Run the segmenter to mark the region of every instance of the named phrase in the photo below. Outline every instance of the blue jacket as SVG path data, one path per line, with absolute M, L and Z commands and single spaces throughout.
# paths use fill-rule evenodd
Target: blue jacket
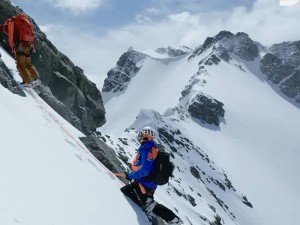
M 128 178 L 131 180 L 133 179 L 145 186 L 147 188 L 152 189 L 156 189 L 158 185 L 151 181 L 147 180 L 143 180 L 143 178 L 148 176 L 154 169 L 154 165 L 155 161 L 153 157 L 152 156 L 152 148 L 156 148 L 157 150 L 157 146 L 156 144 L 153 140 L 149 140 L 149 141 L 142 143 L 138 150 L 138 157 L 136 161 L 133 166 L 137 167 L 141 167 L 136 171 L 132 172 L 128 174 Z

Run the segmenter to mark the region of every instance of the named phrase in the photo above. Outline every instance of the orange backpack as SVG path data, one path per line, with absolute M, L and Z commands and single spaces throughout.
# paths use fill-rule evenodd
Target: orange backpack
M 19 39 L 23 41 L 33 42 L 35 38 L 35 34 L 33 25 L 31 22 L 30 17 L 23 13 L 22 13 L 15 16 L 14 21 L 14 25 L 17 30 L 18 30 L 19 34 Z
M 8 27 L 8 37 L 9 43 L 12 49 L 14 49 L 15 43 L 14 44 L 14 40 L 15 28 L 16 30 L 18 35 L 17 38 L 22 41 L 24 41 L 33 42 L 35 38 L 35 34 L 33 25 L 31 22 L 30 17 L 23 13 L 17 15 L 11 19 L 6 20 L 5 23 Z

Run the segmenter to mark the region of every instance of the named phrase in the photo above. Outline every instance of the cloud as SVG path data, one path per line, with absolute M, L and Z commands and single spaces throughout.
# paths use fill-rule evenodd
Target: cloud
M 88 11 L 94 9 L 98 8 L 104 1 L 105 0 L 47 0 L 52 3 L 53 3 L 55 7 L 65 9 L 67 9 L 76 14 Z
M 154 8 L 150 8 L 146 9 L 146 12 L 149 13 L 156 15 L 158 15 L 162 13 L 162 11 L 158 9 Z
M 234 33 L 242 31 L 248 33 L 252 39 L 261 42 L 265 45 L 269 45 L 280 42 L 298 40 L 300 39 L 300 35 L 297 31 L 300 27 L 299 21 L 300 19 L 300 4 L 289 7 L 279 7 L 279 1 L 269 0 L 257 0 L 250 9 L 246 7 L 236 7 L 229 11 L 216 11 L 218 10 L 197 13 L 183 12 L 169 15 L 165 20 L 153 24 L 144 24 L 143 34 L 151 30 L 155 26 L 161 35 L 160 39 L 164 42 L 164 36 L 168 38 L 171 44 L 176 43 L 189 46 L 194 47 L 202 43 L 207 36 L 213 36 L 222 30 L 228 30 Z
M 283 6 L 292 6 L 300 2 L 298 1 L 300 0 L 280 0 L 280 5 Z
M 234 32 L 243 31 L 249 34 L 253 39 L 261 42 L 266 45 L 270 45 L 278 42 L 300 40 L 300 36 L 298 31 L 300 27 L 299 21 L 300 19 L 300 4 L 293 7 L 283 7 L 279 6 L 279 1 L 267 0 L 258 0 L 253 6 L 252 10 L 248 10 L 242 7 L 235 8 L 232 12 L 231 15 L 227 15 L 222 18 L 221 25 L 228 29 L 232 30 Z M 214 27 L 218 27 L 218 24 L 215 23 L 211 25 Z
M 97 84 L 98 88 L 102 88 L 103 81 L 109 69 L 113 67 L 122 53 L 130 47 L 143 51 L 160 47 L 185 45 L 193 48 L 198 46 L 203 43 L 208 36 L 213 36 L 222 30 L 228 30 L 234 33 L 242 31 L 248 33 L 253 40 L 258 41 L 265 45 L 269 45 L 285 41 L 289 41 L 300 40 L 300 35 L 298 31 L 300 30 L 300 4 L 290 7 L 280 7 L 278 2 L 271 0 L 257 0 L 250 10 L 245 7 L 237 7 L 228 12 L 212 11 L 200 13 L 180 12 L 182 13 L 171 14 L 160 21 L 152 20 L 148 13 L 146 18 L 141 15 L 136 17 L 139 20 L 125 26 L 109 30 L 105 33 L 92 33 L 88 31 L 84 32 L 78 27 L 71 28 L 60 25 L 43 26 L 43 29 L 52 42 L 64 53 L 72 59 L 75 64 L 83 68 L 90 78 Z
M 109 69 L 114 67 L 119 57 L 122 53 L 128 49 L 127 45 L 122 44 L 120 39 L 107 36 L 103 37 L 97 35 L 91 34 L 84 32 L 78 28 L 72 28 L 60 25 L 47 24 L 49 25 L 40 26 L 41 30 L 46 33 L 48 38 L 59 50 L 70 58 L 75 64 L 83 69 L 85 73 L 93 82 L 97 84 L 98 88 L 101 90 L 104 79 Z
M 149 17 L 141 14 L 137 14 L 135 17 L 135 21 L 140 24 L 144 24 L 147 23 L 152 22 L 152 19 Z

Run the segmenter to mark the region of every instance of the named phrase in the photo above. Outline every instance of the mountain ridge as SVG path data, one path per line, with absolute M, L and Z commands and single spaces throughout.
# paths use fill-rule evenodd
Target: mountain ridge
M 297 206 L 289 206 L 288 202 L 293 200 L 290 194 L 280 192 L 279 187 L 295 187 L 300 184 L 299 179 L 293 180 L 287 173 L 295 174 L 298 168 L 294 151 L 300 144 L 296 134 L 300 132 L 298 128 L 300 116 L 297 95 L 288 97 L 281 86 L 274 83 L 268 73 L 275 71 L 281 75 L 282 82 L 290 88 L 300 88 L 297 79 L 298 68 L 289 65 L 286 55 L 293 55 L 286 49 L 284 61 L 281 55 L 273 55 L 268 48 L 253 40 L 245 33 L 233 34 L 227 31 L 221 31 L 217 36 L 209 38 L 192 52 L 181 58 L 164 63 L 167 59 L 159 59 L 147 56 L 138 70 L 126 85 L 126 89 L 112 93 L 103 91 L 103 96 L 110 95 L 109 100 L 104 102 L 108 112 L 107 123 L 99 129 L 104 139 L 110 137 L 108 142 L 121 159 L 129 160 L 133 153 L 129 148 L 117 139 L 133 140 L 132 129 L 137 130 L 144 126 L 152 126 L 158 129 L 159 136 L 158 140 L 174 155 L 178 166 L 175 178 L 187 184 L 194 182 L 205 169 L 205 163 L 198 160 L 199 165 L 186 170 L 184 160 L 188 162 L 190 153 L 181 158 L 183 153 L 190 149 L 179 140 L 185 140 L 202 150 L 220 168 L 228 174 L 228 178 L 235 188 L 245 194 L 248 209 L 241 206 L 237 206 L 233 197 L 226 197 L 220 192 L 211 192 L 204 186 L 189 187 L 189 192 L 176 181 L 171 182 L 171 188 L 161 188 L 173 198 L 180 215 L 188 207 L 191 211 L 201 205 L 206 214 L 184 219 L 193 224 L 205 223 L 210 224 L 214 218 L 220 218 L 221 224 L 273 224 L 292 223 L 297 220 L 292 212 Z M 189 199 L 193 201 L 184 206 L 175 198 Z M 267 58 L 271 56 L 274 58 L 281 57 L 277 64 Z M 290 73 L 281 73 L 287 65 L 291 68 Z M 192 173 L 193 179 L 180 177 L 181 172 L 187 176 Z M 215 120 L 206 119 L 216 112 Z M 210 171 L 211 176 L 216 184 L 218 179 Z M 281 153 L 289 163 L 281 162 Z M 285 210 L 280 211 L 279 204 L 284 205 Z M 270 191 L 268 184 L 272 184 L 274 190 Z M 216 209 L 209 213 L 205 208 Z M 277 199 L 272 199 L 273 195 L 281 196 Z M 184 136 L 180 139 L 177 130 Z M 201 195 L 208 190 L 209 195 Z M 199 204 L 204 200 L 209 204 Z M 282 216 L 273 218 L 274 214 Z M 276 46 L 284 46 L 284 42 Z M 218 181 L 225 186 L 224 181 Z M 273 206 L 271 201 L 277 202 Z M 134 59 L 125 59 L 132 62 Z M 287 114 L 291 121 L 286 119 Z M 222 190 L 222 184 L 218 187 Z M 205 220 L 198 218 L 210 218 Z
M 300 124 L 299 105 L 300 101 L 299 42 L 285 42 L 274 45 L 268 48 L 252 40 L 248 34 L 241 32 L 234 34 L 228 31 L 222 31 L 215 36 L 207 38 L 203 44 L 191 51 L 179 51 L 172 47 L 161 48 L 153 55 L 149 52 L 140 52 L 131 48 L 120 57 L 116 66 L 109 71 L 103 87 L 103 100 L 108 113 L 106 124 L 90 137 L 81 139 L 99 160 L 105 161 L 108 168 L 121 171 L 128 167 L 138 145 L 135 132 L 144 126 L 152 126 L 158 130 L 157 141 L 163 149 L 171 153 L 176 166 L 175 176 L 168 185 L 162 187 L 157 190 L 156 199 L 170 207 L 188 224 L 225 225 L 241 224 L 245 225 L 270 224 L 275 225 L 296 223 L 298 192 L 300 181 L 296 174 L 299 169 L 297 160 L 300 143 L 298 137 Z M 37 49 L 42 52 L 42 60 L 37 55 L 33 57 L 43 74 L 48 73 L 41 81 L 48 86 L 41 95 L 47 102 L 81 131 L 90 134 L 99 126 L 104 123 L 104 109 L 101 95 L 85 77 L 82 70 L 75 66 L 48 41 L 43 33 L 37 27 L 38 35 Z M 1 84 L 13 91 L 18 85 L 4 64 L 0 69 Z M 0 20 L 19 12 L 18 8 L 12 7 L 0 16 Z M 86 161 L 97 169 L 96 161 L 75 154 L 76 160 Z M 122 165 L 110 158 L 113 153 L 112 148 Z M 68 137 L 59 141 L 76 146 Z M 8 45 L 0 35 L 0 41 L 8 52 Z M 48 65 L 44 64 L 47 59 L 53 59 L 53 64 Z M 82 106 L 90 107 L 97 110 L 90 111 Z M 43 123 L 52 123 L 50 118 Z M 136 223 L 147 224 L 143 220 Z M 96 92 L 87 92 L 92 89 Z M 103 152 L 98 151 L 99 146 Z

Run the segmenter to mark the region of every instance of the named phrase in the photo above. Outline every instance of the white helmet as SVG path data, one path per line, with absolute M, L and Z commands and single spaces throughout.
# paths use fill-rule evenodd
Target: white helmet
M 138 132 L 138 136 L 137 137 L 138 141 L 139 141 L 145 137 L 149 139 L 147 140 L 153 140 L 156 136 L 156 132 L 153 128 L 149 127 L 145 127 L 143 128 Z

